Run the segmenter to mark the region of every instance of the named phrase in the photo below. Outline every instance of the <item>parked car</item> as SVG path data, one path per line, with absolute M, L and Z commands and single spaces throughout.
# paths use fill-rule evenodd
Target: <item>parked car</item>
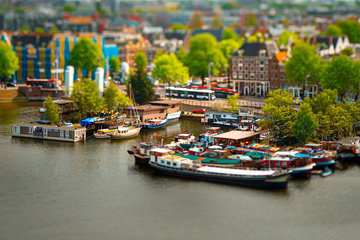
M 66 123 L 65 122 L 64 127 L 73 127 L 73 124 L 71 123 Z
M 7 87 L 16 87 L 16 84 L 12 82 L 8 82 L 7 85 Z
M 207 111 L 203 108 L 199 108 L 199 109 L 192 110 L 192 113 L 199 114 L 203 114 Z

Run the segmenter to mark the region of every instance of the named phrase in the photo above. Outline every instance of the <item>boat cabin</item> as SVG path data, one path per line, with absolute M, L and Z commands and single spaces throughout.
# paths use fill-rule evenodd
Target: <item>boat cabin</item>
M 13 124 L 11 128 L 11 133 L 12 137 L 18 137 L 31 138 L 49 140 L 53 140 L 71 142 L 76 142 L 81 141 L 86 139 L 86 129 L 79 127 L 69 127 L 59 126 L 61 127 L 56 126 L 48 125 L 20 123 L 21 124 Z
M 259 141 L 259 138 L 260 132 L 244 131 L 239 131 L 233 130 L 235 131 L 230 131 L 213 137 L 214 139 L 214 144 L 216 144 L 222 146 L 233 146 L 237 147 L 241 146 L 241 142 L 246 142 Z
M 304 146 L 315 150 L 318 151 L 323 149 L 323 145 L 321 144 L 311 143 L 309 143 Z

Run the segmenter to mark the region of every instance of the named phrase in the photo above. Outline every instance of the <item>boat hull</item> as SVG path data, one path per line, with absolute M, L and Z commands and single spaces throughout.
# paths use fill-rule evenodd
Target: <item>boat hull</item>
M 216 174 L 206 173 L 202 173 L 195 171 L 180 169 L 178 169 L 162 166 L 155 163 L 149 162 L 149 165 L 153 168 L 158 172 L 162 174 L 178 177 L 200 180 L 222 183 L 235 185 L 239 185 L 247 187 L 255 188 L 270 189 L 282 189 L 287 187 L 289 175 L 287 173 L 270 177 L 260 177 L 238 176 L 228 176 Z
M 151 156 L 147 156 L 141 155 L 139 154 L 134 152 L 133 154 L 135 159 L 135 164 L 138 165 L 147 166 L 145 167 L 151 166 L 149 165 L 150 157 Z
M 99 139 L 111 139 L 111 136 L 109 135 L 102 135 L 94 134 L 94 138 Z
M 112 134 L 111 137 L 112 140 L 119 140 L 131 138 L 138 136 L 140 132 L 140 128 L 135 128 L 137 129 L 132 129 L 128 131 L 130 132 L 117 134 Z
M 181 113 L 179 110 L 178 112 L 170 113 L 168 113 L 166 117 L 168 121 L 172 121 L 179 120 Z
M 166 120 L 159 124 L 146 124 L 142 125 L 141 129 L 144 130 L 149 130 L 153 129 L 160 128 L 166 125 L 168 121 Z

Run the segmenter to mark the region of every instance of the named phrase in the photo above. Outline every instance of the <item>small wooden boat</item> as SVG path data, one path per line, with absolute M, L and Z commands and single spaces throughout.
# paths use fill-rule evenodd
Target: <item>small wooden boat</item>
M 115 131 L 110 134 L 112 140 L 118 140 L 135 137 L 139 135 L 141 127 L 132 126 L 126 127 L 120 126 L 122 127 L 118 127 Z

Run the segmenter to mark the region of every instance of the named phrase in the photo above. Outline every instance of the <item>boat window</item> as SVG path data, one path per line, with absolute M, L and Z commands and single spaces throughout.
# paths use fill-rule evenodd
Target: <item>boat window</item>
M 175 163 L 173 163 L 173 166 L 177 166 L 177 164 Z
M 165 161 L 161 160 L 161 163 L 164 164 L 164 162 Z

